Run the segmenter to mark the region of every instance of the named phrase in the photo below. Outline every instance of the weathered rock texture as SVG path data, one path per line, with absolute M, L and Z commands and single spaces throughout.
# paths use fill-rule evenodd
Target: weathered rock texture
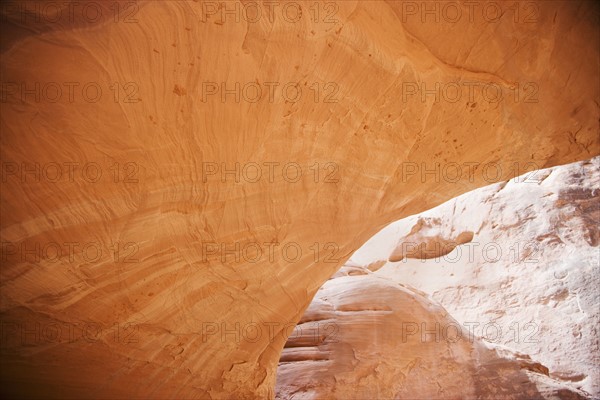
M 8 168 L 3 175 L 0 234 L 6 249 L 1 272 L 1 316 L 7 341 L 1 361 L 3 389 L 9 396 L 85 398 L 273 398 L 277 362 L 287 334 L 285 323 L 296 324 L 318 289 L 365 240 L 391 221 L 425 210 L 486 183 L 481 168 L 454 181 L 406 174 L 406 163 L 497 163 L 503 167 L 498 181 L 515 175 L 513 164 L 532 162 L 541 167 L 585 159 L 600 153 L 598 134 L 598 12 L 594 2 L 535 2 L 535 11 L 522 9 L 518 17 L 508 10 L 492 22 L 482 18 L 483 4 L 470 19 L 467 6 L 460 4 L 464 17 L 454 23 L 409 14 L 401 1 L 342 1 L 332 8 L 318 2 L 320 14 L 314 18 L 314 1 L 298 2 L 304 12 L 297 22 L 289 22 L 293 8 L 282 18 L 283 4 L 268 18 L 269 5 L 259 1 L 263 17 L 256 22 L 213 14 L 206 1 L 140 1 L 134 11 L 121 1 L 108 6 L 99 22 L 76 22 L 88 1 L 77 2 L 74 21 L 40 22 L 31 16 L 55 10 L 2 8 L 1 52 L 2 99 L 0 157 Z M 304 253 L 292 263 L 278 252 L 251 263 L 221 251 L 207 259 L 206 242 L 229 246 L 271 242 L 297 243 Z M 59 343 L 25 335 L 36 344 L 21 345 L 21 328 L 32 329 L 38 321 L 41 336 L 53 322 L 77 328 L 73 336 L 81 338 L 81 324 L 87 323 L 87 340 Z M 225 168 L 279 161 L 272 181 L 265 166 L 259 180 L 220 175 Z M 229 90 L 258 82 L 264 94 L 256 103 L 252 86 L 243 98 L 207 94 L 224 82 Z M 300 100 L 291 103 L 281 93 L 288 81 L 306 89 Z M 296 183 L 282 177 L 282 165 L 296 162 L 304 173 Z M 241 327 L 268 327 L 257 340 L 238 340 Z M 414 88 L 434 89 L 447 90 L 459 86 L 460 102 L 455 94 L 409 95 Z M 322 255 L 328 242 L 335 253 L 334 262 L 315 257 L 310 248 L 316 240 Z M 39 260 L 18 250 L 37 246 L 52 252 Z M 37 162 L 43 177 L 21 174 Z M 220 167 L 216 175 L 203 176 L 207 165 Z M 54 249 L 45 246 L 56 242 L 63 251 L 56 261 Z M 40 98 L 26 92 L 40 82 Z M 57 179 L 51 163 L 62 165 L 62 177 Z M 503 100 L 493 102 L 495 89 L 504 92 Z M 280 84 L 271 99 L 268 82 Z M 63 89 L 63 95 L 56 98 L 53 82 Z M 318 162 L 320 177 L 315 179 L 313 166 Z M 123 12 L 113 18 L 116 3 Z M 115 323 L 122 333 L 115 341 Z
M 281 357 L 277 375 L 276 399 L 528 399 L 585 398 L 585 393 L 549 376 L 548 369 L 525 354 L 515 353 L 505 348 L 486 345 L 452 318 L 443 307 L 428 298 L 426 294 L 373 273 L 366 268 L 346 266 L 321 288 L 286 344 Z
M 600 257 L 598 240 L 600 221 L 600 157 L 591 160 L 538 171 L 467 193 L 426 212 L 392 223 L 373 237 L 351 257 L 346 266 L 320 289 L 282 353 L 277 384 L 280 398 L 560 398 L 597 398 L 600 394 L 600 351 L 598 329 L 600 322 Z M 322 335 L 307 341 L 314 326 L 321 327 Z M 392 262 L 387 259 L 401 253 L 409 254 L 402 261 Z M 465 231 L 470 240 L 458 239 Z

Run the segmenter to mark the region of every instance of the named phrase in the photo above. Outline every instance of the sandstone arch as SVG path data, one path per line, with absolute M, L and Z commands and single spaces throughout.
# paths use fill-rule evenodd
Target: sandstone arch
M 13 393 L 32 395 L 48 393 L 69 397 L 218 398 L 272 398 L 276 366 L 286 335 L 254 342 L 236 341 L 235 336 L 201 335 L 202 323 L 226 324 L 277 323 L 276 333 L 300 318 L 315 292 L 355 249 L 388 222 L 431 207 L 458 194 L 487 183 L 481 169 L 456 181 L 408 175 L 407 165 L 431 168 L 431 163 L 496 163 L 503 168 L 498 180 L 520 173 L 513 166 L 531 162 L 543 167 L 598 155 L 598 9 L 590 2 L 539 2 L 539 20 L 524 24 L 507 15 L 494 24 L 461 20 L 457 26 L 404 18 L 401 2 L 340 2 L 335 24 L 261 19 L 257 24 L 201 22 L 202 3 L 183 1 L 141 2 L 135 23 L 87 24 L 12 37 L 9 24 L 3 24 L 2 81 L 29 84 L 55 82 L 67 89 L 56 102 L 10 92 L 2 105 L 1 158 L 11 167 L 2 183 L 2 242 L 28 249 L 52 243 L 93 243 L 103 250 L 101 258 L 91 264 L 80 251 L 70 260 L 32 262 L 18 253 L 2 261 L 2 321 L 72 324 L 95 323 L 109 332 L 91 343 L 81 339 L 67 345 L 8 346 L 9 357 L 2 357 L 3 380 Z M 305 97 L 294 104 L 282 97 L 254 102 L 208 97 L 202 83 L 241 82 L 257 82 L 337 84 L 337 103 Z M 435 96 L 408 96 L 406 83 L 430 85 L 468 81 L 504 88 L 534 82 L 540 90 L 537 102 L 435 101 Z M 202 243 L 264 242 L 298 243 L 306 252 L 293 264 L 281 257 L 253 264 L 204 260 Z M 239 184 L 212 174 L 203 182 L 202 168 L 209 163 L 245 165 L 252 162 L 298 163 L 307 173 L 295 184 L 282 177 Z M 48 176 L 22 181 L 21 166 L 33 162 L 44 166 L 67 163 L 96 164 L 105 177 L 95 182 L 86 174 L 52 183 Z M 320 246 L 334 242 L 339 263 L 316 262 L 309 248 L 316 240 Z M 115 341 L 110 326 L 132 323 L 137 327 L 138 343 Z M 337 165 L 339 182 L 314 181 L 310 166 Z M 68 95 L 69 81 L 102 88 L 102 96 L 76 91 L 72 102 Z M 136 262 L 124 263 L 122 251 L 115 261 L 115 244 L 134 244 Z M 463 97 L 470 87 L 461 85 Z

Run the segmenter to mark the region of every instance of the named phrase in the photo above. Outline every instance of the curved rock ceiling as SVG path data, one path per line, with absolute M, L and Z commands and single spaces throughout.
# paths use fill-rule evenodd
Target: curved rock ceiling
M 599 154 L 599 12 L 594 2 L 539 1 L 530 3 L 357 1 L 227 2 L 189 1 L 30 2 L 3 3 L 1 42 L 1 152 L 2 165 L 1 242 L 2 391 L 12 397 L 109 398 L 273 398 L 278 360 L 286 339 L 321 285 L 373 234 L 389 222 L 433 207 L 466 191 L 535 169 L 586 159 Z

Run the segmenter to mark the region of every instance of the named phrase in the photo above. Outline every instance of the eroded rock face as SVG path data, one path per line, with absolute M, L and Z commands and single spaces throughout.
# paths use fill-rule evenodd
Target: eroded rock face
M 536 371 L 548 376 L 540 381 L 536 376 L 539 397 L 546 398 L 554 393 L 541 388 L 540 383 L 550 378 L 555 381 L 549 386 L 571 391 L 587 398 L 600 395 L 598 327 L 600 323 L 600 306 L 597 289 L 600 285 L 600 256 L 597 239 L 600 223 L 600 157 L 586 161 L 533 172 L 510 181 L 489 186 L 462 195 L 431 210 L 390 224 L 366 243 L 349 261 L 351 271 L 360 271 L 401 284 L 413 286 L 441 304 L 470 334 L 495 348 L 507 350 L 525 355 L 540 366 Z M 438 247 L 430 246 L 431 255 L 394 262 L 386 260 L 399 249 L 414 248 L 423 238 L 414 232 L 421 231 L 425 225 L 429 236 L 443 239 L 437 242 L 453 248 L 450 252 L 440 252 Z M 345 321 L 345 325 L 355 336 L 374 327 L 357 318 L 355 324 Z M 461 245 L 452 241 L 457 232 L 474 231 L 472 240 Z M 430 319 L 414 319 L 418 326 L 407 327 L 418 334 L 423 332 L 421 321 L 429 323 Z M 350 297 L 351 288 L 340 284 L 337 290 Z M 325 295 L 320 292 L 310 309 L 317 308 Z M 356 341 L 355 346 L 370 346 L 369 341 Z M 481 392 L 489 395 L 494 389 L 489 387 Z M 379 291 L 374 289 L 370 295 L 377 298 Z M 362 303 L 367 310 L 369 301 L 362 299 Z
M 306 312 L 282 353 L 277 382 L 277 398 L 287 399 L 296 398 L 314 399 L 319 398 L 361 399 L 366 398 L 394 398 L 397 393 L 420 393 L 425 397 L 432 397 L 439 392 L 435 385 L 424 387 L 422 383 L 431 379 L 449 383 L 444 388 L 447 398 L 455 398 L 468 393 L 474 393 L 473 384 L 469 377 L 473 375 L 473 365 L 469 362 L 471 347 L 463 343 L 435 342 L 421 343 L 416 337 L 402 337 L 402 324 L 407 321 L 424 320 L 431 324 L 447 323 L 446 313 L 418 293 L 385 279 L 367 275 L 342 276 L 329 281 L 319 291 L 317 297 Z M 466 383 L 453 380 L 455 371 L 467 377 Z M 443 354 L 456 356 L 443 358 Z M 441 367 L 438 375 L 436 365 Z
M 389 257 L 389 261 L 395 262 L 408 258 L 420 259 L 439 258 L 449 253 L 459 245 L 471 242 L 473 238 L 473 232 L 469 231 L 464 231 L 457 234 L 453 231 L 449 237 L 441 237 L 439 233 L 440 220 L 429 220 L 419 219 L 410 232 L 396 248 Z
M 468 332 L 439 305 L 424 293 L 380 276 L 364 268 L 347 266 L 326 283 L 319 291 L 286 344 L 280 359 L 276 389 L 276 399 L 289 399 L 518 399 L 585 398 L 584 393 L 548 376 L 548 369 L 525 354 L 517 354 L 504 348 L 487 346 Z
M 366 239 L 391 221 L 425 210 L 486 183 L 482 166 L 470 174 L 472 163 L 498 163 L 502 168 L 498 181 L 517 174 L 513 165 L 532 162 L 545 167 L 598 155 L 598 15 L 592 2 L 538 2 L 534 22 L 506 13 L 493 22 L 465 17 L 455 23 L 410 16 L 398 1 L 339 1 L 334 20 L 324 22 L 325 8 L 316 20 L 307 13 L 293 24 L 282 17 L 281 10 L 254 23 L 210 13 L 205 1 L 139 1 L 139 7 L 121 14 L 93 23 L 41 23 L 19 11 L 3 10 L 1 71 L 3 86 L 0 151 L 3 167 L 0 235 L 3 242 L 1 316 L 6 325 L 1 379 L 7 395 L 89 398 L 273 398 L 276 366 L 286 338 L 286 325 L 296 323 L 318 289 Z M 432 169 L 432 163 L 460 163 L 464 171 L 458 180 L 423 178 L 413 167 Z M 296 102 L 289 101 L 279 88 L 271 98 L 268 83 L 311 88 Z M 423 91 L 459 81 L 461 101 Z M 264 95 L 254 103 L 254 92 L 238 96 L 220 91 L 258 82 Z M 296 243 L 303 253 L 292 261 L 281 253 L 281 245 Z M 257 322 L 263 329 L 257 341 L 239 337 Z M 506 94 L 501 101 L 490 101 L 489 86 Z M 321 253 L 335 251 L 333 258 L 313 257 L 315 240 Z M 52 335 L 52 324 L 64 325 L 60 343 Z M 266 257 L 267 243 L 281 243 L 273 257 Z M 57 83 L 64 95 L 57 97 L 49 83 Z M 39 258 L 23 250 L 47 249 Z M 312 9 L 314 2 L 298 2 L 304 11 Z M 262 167 L 262 179 L 255 180 L 255 165 Z M 281 172 L 288 163 L 296 163 L 286 176 Z M 76 15 L 90 2 L 78 1 Z M 256 258 L 256 244 L 261 244 L 263 256 Z M 296 182 L 297 164 L 304 174 Z M 44 12 L 29 6 L 26 13 Z M 236 243 L 249 250 L 242 255 Z M 260 2 L 265 17 L 269 8 Z M 57 163 L 63 176 L 56 178 Z

